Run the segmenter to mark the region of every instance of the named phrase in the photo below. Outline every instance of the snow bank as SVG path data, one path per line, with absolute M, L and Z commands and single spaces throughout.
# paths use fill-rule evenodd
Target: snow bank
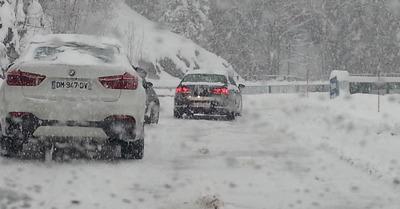
M 335 77 L 338 79 L 336 80 L 347 81 L 349 80 L 349 75 L 348 71 L 345 71 L 333 70 L 330 75 L 330 79 L 334 78 Z

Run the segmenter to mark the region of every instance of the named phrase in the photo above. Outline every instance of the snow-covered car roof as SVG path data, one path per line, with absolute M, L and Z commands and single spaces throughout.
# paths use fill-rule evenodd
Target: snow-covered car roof
M 118 48 L 122 48 L 122 44 L 117 40 L 112 38 L 100 36 L 91 35 L 77 34 L 50 34 L 46 35 L 38 35 L 32 38 L 29 42 L 29 44 L 45 44 L 43 43 L 52 44 L 56 44 L 60 42 L 73 42 L 89 44 L 89 45 L 101 47 L 109 46 L 113 46 Z
M 231 74 L 229 70 L 215 69 L 200 69 L 202 70 L 198 69 L 200 70 L 195 70 L 189 71 L 184 75 L 187 76 L 185 75 L 196 74 L 210 74 L 223 75 L 229 77 L 227 76 L 232 76 L 233 74 L 232 72 Z
M 227 83 L 227 81 L 228 73 L 223 71 L 202 70 L 201 70 L 195 70 L 189 72 L 185 74 L 184 78 L 181 81 L 182 84 L 189 85 L 222 85 Z
M 88 35 L 74 34 L 51 34 L 47 35 L 42 35 L 36 36 L 30 40 L 29 44 L 18 62 L 32 62 L 54 64 L 83 65 L 102 65 L 106 64 L 121 65 L 130 65 L 128 60 L 121 50 L 122 46 L 118 40 L 106 37 Z

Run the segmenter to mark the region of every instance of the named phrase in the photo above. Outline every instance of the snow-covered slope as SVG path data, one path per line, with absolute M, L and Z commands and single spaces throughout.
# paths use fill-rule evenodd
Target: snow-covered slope
M 175 85 L 181 76 L 188 71 L 196 69 L 229 70 L 233 70 L 227 61 L 216 55 L 202 48 L 190 40 L 171 32 L 157 24 L 143 17 L 130 8 L 123 2 L 123 1 L 117 0 L 112 9 L 112 18 L 109 23 L 105 23 L 104 27 L 101 31 L 104 35 L 111 36 L 120 40 L 124 45 L 127 52 L 131 59 L 132 63 L 143 67 L 150 72 L 150 78 L 159 85 Z

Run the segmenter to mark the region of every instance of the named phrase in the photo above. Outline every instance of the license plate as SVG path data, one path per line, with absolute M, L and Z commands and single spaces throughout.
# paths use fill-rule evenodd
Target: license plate
M 51 88 L 54 89 L 77 89 L 88 90 L 92 90 L 92 86 L 91 82 L 85 81 L 77 81 L 73 80 L 75 81 L 52 81 Z
M 209 102 L 201 102 L 203 103 L 196 102 L 198 103 L 194 103 L 193 102 L 192 107 L 199 108 L 210 108 L 210 106 L 211 106 Z

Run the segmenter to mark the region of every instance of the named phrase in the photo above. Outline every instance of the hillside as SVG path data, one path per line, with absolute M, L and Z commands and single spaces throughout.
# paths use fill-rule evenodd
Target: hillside
M 148 20 L 131 9 L 121 1 L 112 8 L 115 13 L 114 18 L 110 21 L 115 23 L 105 25 L 107 31 L 109 36 L 117 36 L 126 46 L 127 53 L 131 58 L 133 63 L 143 67 L 150 73 L 149 77 L 155 80 L 159 80 L 163 83 L 169 83 L 170 79 L 175 85 L 177 78 L 181 78 L 183 74 L 190 70 L 201 69 L 210 69 L 221 70 L 225 69 L 232 70 L 232 67 L 223 59 L 207 51 L 196 44 L 192 41 L 162 28 L 154 22 Z
M 198 69 L 229 70 L 234 70 L 227 61 L 216 55 L 207 51 L 190 40 L 167 30 L 161 27 L 157 24 L 145 18 L 133 10 L 122 0 L 116 0 L 113 5 L 105 4 L 105 2 L 90 2 L 80 1 L 70 5 L 62 4 L 55 2 L 43 2 L 41 6 L 36 0 L 35 11 L 42 11 L 42 5 L 44 13 L 42 19 L 48 19 L 46 15 L 50 16 L 52 20 L 54 33 L 74 33 L 102 35 L 119 39 L 123 44 L 132 64 L 140 66 L 146 69 L 149 73 L 149 78 L 157 85 L 175 85 L 184 74 L 188 71 Z M 1 18 L 4 20 L 15 20 L 19 14 L 14 14 L 15 0 L 11 4 L 5 3 L 0 9 L 9 11 L 9 16 Z M 71 11 L 76 11 L 76 18 L 68 17 L 64 17 Z M 2 28 L 0 35 L 6 33 L 6 28 Z M 73 24 L 73 29 L 63 31 L 64 28 L 70 28 Z M 37 31 L 38 26 L 36 24 L 33 31 Z M 3 12 L 1 16 L 6 16 Z M 43 30 L 39 33 L 44 33 Z M 27 27 L 29 30 L 29 23 Z

